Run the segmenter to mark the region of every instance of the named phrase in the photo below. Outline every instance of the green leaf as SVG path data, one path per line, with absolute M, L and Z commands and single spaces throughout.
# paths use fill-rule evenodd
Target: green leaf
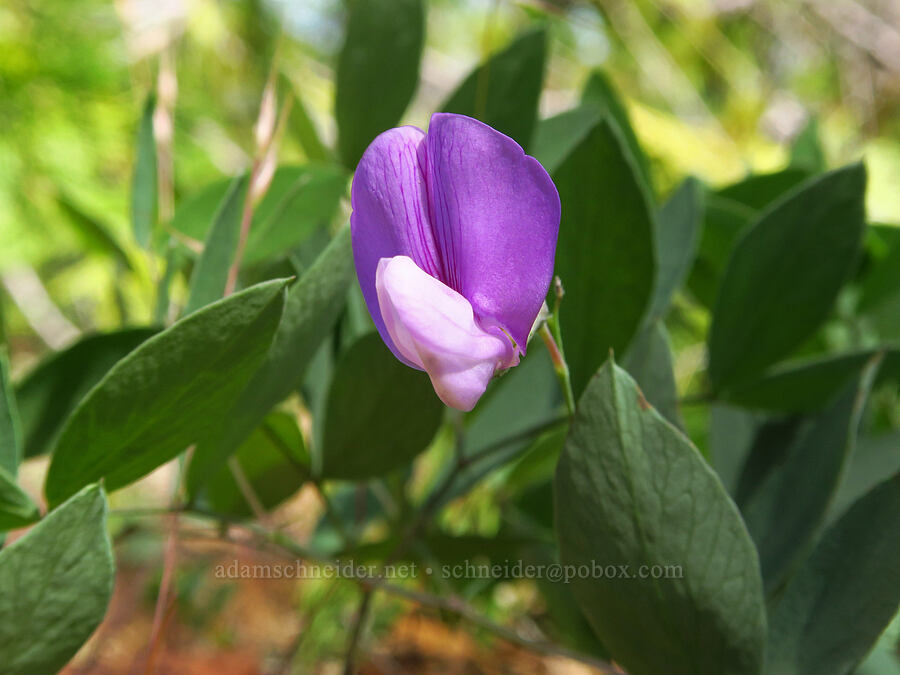
M 563 565 L 588 566 L 627 565 L 632 578 L 625 579 L 602 575 L 571 580 L 572 591 L 592 626 L 616 662 L 632 675 L 684 675 L 759 674 L 762 663 L 765 640 L 765 611 L 756 552 L 734 504 L 695 447 L 648 404 L 630 376 L 610 361 L 601 368 L 582 396 L 557 469 L 554 488 L 557 533 Z M 640 578 L 641 570 L 676 571 L 667 578 Z
M 601 112 L 594 106 L 579 106 L 550 118 L 540 120 L 537 125 L 531 149 L 533 155 L 549 173 L 553 173 L 602 118 Z
M 819 416 L 797 429 L 786 427 L 789 443 L 783 458 L 776 458 L 777 463 L 759 482 L 746 499 L 738 498 L 747 527 L 756 543 L 767 593 L 776 590 L 793 571 L 818 534 L 854 449 L 861 414 L 873 382 L 878 363 L 876 359 L 866 367 L 858 382 L 851 383 L 832 405 Z M 763 452 L 758 441 L 753 453 Z
M 717 197 L 738 203 L 756 212 L 762 211 L 798 187 L 811 177 L 808 169 L 789 168 L 784 170 L 767 174 L 753 174 L 738 182 L 720 189 L 715 193 Z
M 280 73 L 278 90 L 290 92 L 293 102 L 288 121 L 288 127 L 289 131 L 302 147 L 307 159 L 312 162 L 327 162 L 331 160 L 331 154 L 327 147 L 322 143 L 314 122 L 300 93 L 291 80 L 285 73 Z
M 58 672 L 80 648 L 103 619 L 113 591 L 114 565 L 110 542 L 106 528 L 107 500 L 100 486 L 93 485 L 81 491 L 52 512 L 24 536 L 0 552 L 0 615 L 7 618 L 0 623 L 0 660 L 5 675 L 51 675 Z
M 130 257 L 106 225 L 87 213 L 74 201 L 65 195 L 60 195 L 57 199 L 58 204 L 78 233 L 85 245 L 107 255 L 118 262 L 126 269 L 134 270 Z
M 10 475 L 14 477 L 23 458 L 21 422 L 15 394 L 9 376 L 9 364 L 5 349 L 0 348 L 0 467 L 6 470 Z
M 866 312 L 880 305 L 900 296 L 900 235 L 891 241 L 886 255 L 878 262 L 863 282 L 858 307 L 859 311 Z
M 624 354 L 640 326 L 652 294 L 655 274 L 654 220 L 647 195 L 633 168 L 633 163 L 621 135 L 608 119 L 599 122 L 553 174 L 562 202 L 562 217 L 557 248 L 556 272 L 561 278 L 566 294 L 561 307 L 560 318 L 566 357 L 570 368 L 575 396 L 579 395 L 596 369 L 607 359 L 610 349 Z
M 332 166 L 284 166 L 276 170 L 268 191 L 255 210 L 242 266 L 254 265 L 268 258 L 287 254 L 294 248 L 304 242 L 320 228 L 331 223 L 345 190 L 347 178 L 343 170 Z M 226 180 L 212 183 L 184 201 L 176 211 L 172 224 L 173 228 L 194 239 L 203 240 L 207 238 L 216 213 L 225 198 L 231 181 Z
M 436 395 L 426 374 L 403 364 L 389 351 L 377 333 L 370 333 L 357 341 L 343 356 L 336 367 L 327 401 L 323 442 L 321 476 L 327 479 L 361 480 L 379 476 L 410 461 L 430 443 L 441 423 L 444 407 Z
M 547 36 L 545 30 L 539 29 L 522 34 L 501 51 L 496 53 L 470 73 L 460 86 L 437 110 L 467 115 L 480 120 L 517 141 L 525 150 L 529 149 L 536 124 L 538 105 L 544 75 Z
M 771 616 L 765 675 L 842 675 L 853 672 L 898 610 L 900 603 L 900 510 L 900 473 L 877 487 L 860 500 L 827 532 L 806 563 L 786 589 Z
M 732 251 L 741 234 L 748 228 L 756 212 L 739 202 L 708 193 L 703 199 L 704 205 L 702 232 L 695 260 L 688 279 L 688 287 L 693 296 L 704 306 L 711 309 L 715 302 L 722 276 Z
M 810 117 L 807 123 L 796 137 L 791 147 L 790 158 L 791 167 L 798 167 L 813 173 L 819 173 L 825 170 L 826 164 L 824 152 L 819 137 L 819 126 L 817 117 Z
M 738 243 L 725 270 L 714 311 L 709 340 L 709 377 L 716 390 L 750 379 L 764 368 L 787 355 L 813 334 L 827 316 L 841 287 L 852 271 L 859 253 L 864 227 L 864 202 L 866 175 L 863 165 L 858 164 L 828 174 L 804 184 L 768 209 Z
M 255 428 L 259 425 L 274 406 L 300 387 L 309 364 L 325 337 L 330 334 L 343 308 L 343 301 L 355 276 L 350 244 L 349 227 L 344 227 L 335 237 L 313 266 L 304 274 L 288 295 L 282 319 L 266 359 L 247 385 L 221 425 L 209 430 L 206 438 L 199 443 L 192 457 L 196 470 L 187 485 L 189 494 L 195 495 L 204 482 L 217 471 Z
M 274 412 L 243 442 L 234 455 L 243 474 L 253 491 L 267 511 L 272 509 L 297 492 L 310 476 L 310 458 L 298 426 L 292 416 L 281 412 Z M 201 496 L 216 513 L 242 517 L 249 517 L 255 515 L 243 492 L 237 483 L 227 464 L 208 482 Z M 189 475 L 194 469 L 191 462 L 188 466 Z
M 368 144 L 379 134 L 397 124 L 412 98 L 418 84 L 420 60 L 424 39 L 424 9 L 422 0 L 352 0 L 349 4 L 345 39 L 337 65 L 335 113 L 338 129 L 338 145 L 341 158 L 347 168 L 354 169 Z
M 664 418 L 680 429 L 685 429 L 679 410 L 677 388 L 674 375 L 671 349 L 668 334 L 663 323 L 657 320 L 644 329 L 634 341 L 624 360 L 625 369 L 632 375 L 648 400 Z
M 655 238 L 658 267 L 657 278 L 649 315 L 651 319 L 662 318 L 667 311 L 675 291 L 680 288 L 692 266 L 697 251 L 701 222 L 703 215 L 703 194 L 702 185 L 695 179 L 689 178 L 673 193 L 659 211 L 656 220 Z
M 883 480 L 885 476 L 892 475 L 900 471 L 900 432 L 895 431 L 876 435 L 862 435 L 857 440 L 856 447 L 841 484 L 829 508 L 828 520 L 832 521 L 839 517 L 854 503 Z
M 254 286 L 195 312 L 147 341 L 116 364 L 79 404 L 61 432 L 46 478 L 45 491 L 48 501 L 55 505 L 82 487 L 103 477 L 108 490 L 123 487 L 168 461 L 222 425 L 222 419 L 267 354 L 284 305 L 285 280 L 275 280 Z
M 155 98 L 150 94 L 145 103 L 138 130 L 136 146 L 136 156 L 133 174 L 131 202 L 131 213 L 132 225 L 135 238 L 140 245 L 146 248 L 150 246 L 153 231 L 156 221 L 158 192 L 157 179 L 157 160 L 153 126 L 153 117 L 155 106 Z
M 266 197 L 257 207 L 244 258 L 243 265 L 252 265 L 292 250 L 308 241 L 319 228 L 330 226 L 346 191 L 347 174 L 337 166 L 283 168 L 276 172 L 277 186 L 274 178 Z
M 63 351 L 55 353 L 38 364 L 15 388 L 22 422 L 25 458 L 29 458 L 48 452 L 56 442 L 60 430 L 76 405 L 84 396 L 109 370 L 112 366 L 143 342 L 158 331 L 154 328 L 131 328 L 114 332 L 96 334 L 83 338 Z
M 230 268 L 235 254 L 247 190 L 247 181 L 245 175 L 233 179 L 214 217 L 201 254 L 195 265 L 192 273 L 188 300 L 183 315 L 190 314 L 202 307 L 220 299 L 224 293 Z
M 635 134 L 627 112 L 617 92 L 605 74 L 599 70 L 595 70 L 588 79 L 584 87 L 581 100 L 582 104 L 590 104 L 612 118 L 622 133 L 632 158 L 636 164 L 639 173 L 647 189 L 652 193 L 654 185 L 649 167 L 649 163 Z
M 31 499 L 18 485 L 14 476 L 4 467 L 0 466 L 0 532 L 24 527 L 38 520 L 41 516 L 38 508 Z
M 760 417 L 741 409 L 718 404 L 711 405 L 709 433 L 709 442 L 711 463 L 724 486 L 732 497 L 736 496 L 743 467 L 751 450 L 761 422 Z
M 825 407 L 834 397 L 877 352 L 873 351 L 862 351 L 786 362 L 770 370 L 759 378 L 728 390 L 723 397 L 727 401 L 750 409 L 786 412 L 815 412 Z M 900 383 L 900 349 L 891 349 L 884 352 L 884 359 L 876 380 L 877 384 L 888 382 Z

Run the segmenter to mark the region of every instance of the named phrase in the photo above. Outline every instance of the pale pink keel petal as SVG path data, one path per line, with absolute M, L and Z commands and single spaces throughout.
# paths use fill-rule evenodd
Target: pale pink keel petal
M 498 328 L 484 329 L 476 322 L 471 304 L 461 295 L 419 268 L 409 257 L 403 255 L 379 260 L 375 283 L 382 319 L 395 347 L 406 360 L 428 372 L 437 395 L 449 406 L 466 411 L 471 410 L 484 392 L 496 371 L 516 365 L 518 357 L 509 338 Z

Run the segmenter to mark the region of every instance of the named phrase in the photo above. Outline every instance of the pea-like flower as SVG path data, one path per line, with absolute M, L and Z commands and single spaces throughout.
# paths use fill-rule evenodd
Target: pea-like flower
M 560 216 L 560 202 L 556 188 L 544 168 L 512 139 L 473 118 L 440 112 L 432 116 L 427 134 L 412 126 L 394 128 L 379 135 L 366 150 L 356 170 L 352 186 L 351 234 L 357 275 L 369 311 L 384 342 L 402 363 L 427 372 L 437 394 L 447 406 L 471 411 L 496 372 L 516 365 L 525 353 L 528 337 L 546 296 L 552 276 Z

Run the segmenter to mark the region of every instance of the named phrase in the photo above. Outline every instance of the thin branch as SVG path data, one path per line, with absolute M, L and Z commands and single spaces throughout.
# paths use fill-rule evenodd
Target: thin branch
M 355 662 L 358 645 L 363 633 L 364 625 L 368 617 L 370 611 L 373 593 L 372 588 L 363 588 L 359 606 L 354 622 L 348 644 L 343 671 L 344 675 L 354 675 L 355 671 Z

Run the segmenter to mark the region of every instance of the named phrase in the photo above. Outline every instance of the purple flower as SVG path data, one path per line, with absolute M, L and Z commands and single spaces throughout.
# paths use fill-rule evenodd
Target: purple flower
M 456 114 L 433 114 L 427 134 L 412 126 L 394 128 L 379 135 L 366 150 L 357 168 L 352 187 L 351 234 L 358 279 L 370 313 L 384 342 L 403 363 L 427 372 L 439 397 L 449 406 L 471 411 L 496 372 L 516 365 L 525 351 L 529 332 L 541 308 L 551 280 L 560 218 L 560 198 L 545 169 L 509 137 L 474 119 Z

